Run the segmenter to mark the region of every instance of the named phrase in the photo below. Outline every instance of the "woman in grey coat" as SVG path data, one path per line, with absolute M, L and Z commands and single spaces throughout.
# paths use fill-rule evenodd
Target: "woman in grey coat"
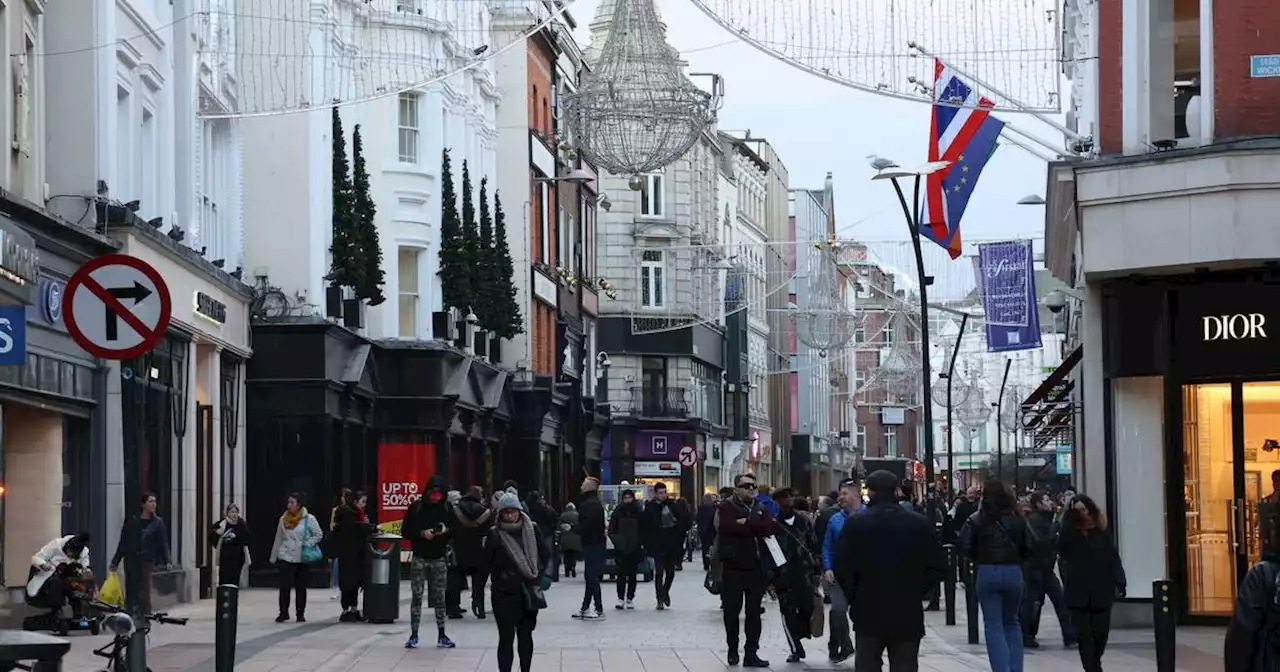
M 564 569 L 564 577 L 577 577 L 576 566 L 577 560 L 583 550 L 582 541 L 578 530 L 579 522 L 579 516 L 574 503 L 570 502 L 566 506 L 559 518 L 560 528 L 560 547 Z

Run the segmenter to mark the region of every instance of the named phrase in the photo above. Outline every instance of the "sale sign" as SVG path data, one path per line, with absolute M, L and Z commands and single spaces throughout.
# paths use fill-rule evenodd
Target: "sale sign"
M 436 472 L 436 446 L 431 443 L 384 443 L 379 445 L 377 465 L 378 479 L 377 497 L 379 530 L 400 535 L 404 517 L 410 505 L 422 496 L 427 482 Z

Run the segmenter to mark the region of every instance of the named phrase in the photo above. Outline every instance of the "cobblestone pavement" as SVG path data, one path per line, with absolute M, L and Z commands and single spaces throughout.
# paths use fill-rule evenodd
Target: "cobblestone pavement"
M 568 617 L 581 600 L 582 578 L 562 580 L 548 592 L 549 608 L 541 613 L 535 636 L 537 650 L 533 668 L 537 672 L 709 671 L 725 669 L 722 621 L 717 599 L 702 589 L 700 570 L 678 572 L 670 611 L 655 611 L 652 584 L 640 583 L 636 611 L 614 611 L 611 583 L 605 584 L 607 618 L 600 622 L 579 622 Z M 251 590 L 242 595 L 236 672 L 342 672 L 357 669 L 453 671 L 496 670 L 496 632 L 491 618 L 482 622 L 471 617 L 447 623 L 458 649 L 436 650 L 429 608 L 424 616 L 424 647 L 418 650 L 404 650 L 408 613 L 406 585 L 399 623 L 387 625 L 337 623 L 338 606 L 326 590 L 312 590 L 307 624 L 275 624 L 275 592 L 270 590 Z M 212 672 L 214 628 L 212 600 L 175 609 L 171 615 L 191 617 L 187 627 L 156 626 L 151 636 L 148 663 L 153 672 Z M 958 626 L 944 626 L 942 612 L 928 614 L 928 633 L 922 646 L 921 669 L 925 672 L 964 672 L 989 669 L 982 646 L 968 646 L 962 607 Z M 770 604 L 765 619 L 761 654 L 777 669 L 852 669 L 851 661 L 835 666 L 825 660 L 826 638 L 805 642 L 812 656 L 805 664 L 787 665 L 785 641 L 776 607 Z M 1028 653 L 1027 669 L 1039 672 L 1076 672 L 1081 668 L 1076 652 L 1064 649 L 1053 614 L 1046 612 L 1040 637 L 1043 648 Z M 1179 631 L 1179 671 L 1204 672 L 1221 669 L 1221 659 L 1208 652 L 1221 649 L 1221 630 Z M 1117 631 L 1106 657 L 1107 668 L 1135 670 L 1154 669 L 1154 654 L 1149 631 Z M 90 650 L 107 642 L 106 638 L 76 634 L 65 667 L 68 672 L 86 672 L 102 668 Z

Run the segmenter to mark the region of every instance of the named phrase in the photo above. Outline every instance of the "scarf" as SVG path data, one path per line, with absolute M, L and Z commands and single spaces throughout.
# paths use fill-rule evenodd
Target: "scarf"
M 284 523 L 285 528 L 290 530 L 295 529 L 307 514 L 307 510 L 304 508 L 300 508 L 296 513 L 290 513 L 287 509 L 282 518 Z
M 498 522 L 500 530 L 499 537 L 505 550 L 524 579 L 531 580 L 538 576 L 538 560 L 539 556 L 537 542 L 533 524 L 527 514 L 522 513 L 520 522 L 514 523 Z M 516 539 L 517 532 L 521 536 L 519 544 Z
M 359 522 L 365 523 L 369 522 L 369 518 L 367 512 L 362 509 L 357 509 L 356 512 L 357 513 Z

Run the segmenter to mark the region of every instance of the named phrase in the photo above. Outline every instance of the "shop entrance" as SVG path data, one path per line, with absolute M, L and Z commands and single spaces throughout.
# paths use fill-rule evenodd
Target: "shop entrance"
M 1250 566 L 1260 559 L 1262 547 L 1258 513 L 1262 499 L 1271 494 L 1271 472 L 1280 469 L 1280 451 L 1275 450 L 1280 436 L 1280 382 L 1236 382 L 1182 386 L 1184 481 L 1187 609 L 1190 616 L 1230 617 L 1234 607 L 1237 587 Z

